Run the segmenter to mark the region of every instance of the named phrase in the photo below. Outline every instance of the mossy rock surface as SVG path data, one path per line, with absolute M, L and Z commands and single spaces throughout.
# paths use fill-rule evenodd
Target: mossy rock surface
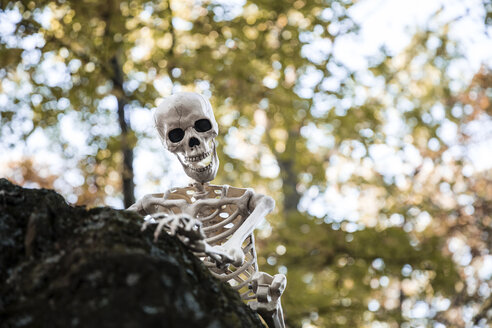
M 63 197 L 51 190 L 25 189 L 15 185 L 4 179 L 0 179 L 0 327 L 211 327 L 263 327 L 258 316 L 243 303 L 237 293 L 228 286 L 213 278 L 199 260 L 178 240 L 163 233 L 157 242 L 153 241 L 152 228 L 141 233 L 141 218 L 136 214 L 109 208 L 98 208 L 87 210 L 83 207 L 70 207 Z

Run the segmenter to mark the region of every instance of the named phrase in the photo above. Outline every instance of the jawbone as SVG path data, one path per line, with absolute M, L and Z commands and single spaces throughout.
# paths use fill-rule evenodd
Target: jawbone
M 186 174 L 191 178 L 198 182 L 203 183 L 208 182 L 214 179 L 216 175 L 218 168 L 219 162 L 216 151 L 215 152 L 215 145 L 212 150 L 213 151 L 203 153 L 192 157 L 187 157 L 180 154 L 177 156 L 182 165 L 184 169 Z

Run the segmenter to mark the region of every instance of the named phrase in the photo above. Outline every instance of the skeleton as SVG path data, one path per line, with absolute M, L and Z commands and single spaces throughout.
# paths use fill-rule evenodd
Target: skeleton
M 199 94 L 187 92 L 175 94 L 165 99 L 157 109 L 154 116 L 157 129 L 165 147 L 179 158 L 186 174 L 195 181 L 187 187 L 171 189 L 164 193 L 146 195 L 128 209 L 146 216 L 143 230 L 150 224 L 158 224 L 154 234 L 156 239 L 163 230 L 180 238 L 208 268 L 214 277 L 230 284 L 235 289 L 254 311 L 260 314 L 270 328 L 285 328 L 280 298 L 286 286 L 286 278 L 282 273 L 272 276 L 258 270 L 253 231 L 266 215 L 272 211 L 275 204 L 272 198 L 256 193 L 251 189 L 212 185 L 207 183 L 215 178 L 219 164 L 217 155 L 215 138 L 218 133 L 218 127 L 209 101 Z

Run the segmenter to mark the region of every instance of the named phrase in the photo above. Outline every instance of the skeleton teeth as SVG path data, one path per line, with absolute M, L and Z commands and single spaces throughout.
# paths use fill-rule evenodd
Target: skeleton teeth
M 204 158 L 199 162 L 196 164 L 201 167 L 202 167 L 202 168 L 207 166 L 211 163 L 212 159 L 212 157 L 210 153 L 208 156 Z
M 203 172 L 210 169 L 212 165 L 212 158 L 213 160 L 212 152 L 208 152 L 197 156 L 194 156 L 186 157 L 187 167 L 192 170 L 198 172 Z
M 203 172 L 211 168 L 212 166 L 212 164 L 207 165 L 206 167 L 202 167 L 198 168 L 192 166 L 188 166 L 188 168 L 194 171 L 199 172 Z
M 206 158 L 211 155 L 211 152 L 207 152 L 209 153 L 204 153 L 200 155 L 196 156 L 187 157 L 184 159 L 188 162 L 192 163 L 200 161 Z

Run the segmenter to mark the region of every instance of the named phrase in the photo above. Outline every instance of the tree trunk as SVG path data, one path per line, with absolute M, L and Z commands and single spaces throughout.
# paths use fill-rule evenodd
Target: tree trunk
M 277 161 L 280 167 L 282 182 L 282 189 L 284 197 L 283 206 L 283 210 L 286 215 L 297 212 L 297 207 L 300 200 L 301 196 L 297 190 L 298 178 L 295 166 L 295 159 L 298 154 L 296 153 L 295 144 L 300 136 L 299 132 L 295 130 L 291 130 L 287 139 L 285 151 L 277 156 Z
M 126 101 L 122 98 L 118 98 L 118 115 L 121 132 L 120 141 L 121 139 L 121 150 L 123 157 L 122 178 L 122 182 L 124 203 L 124 207 L 127 208 L 135 203 L 134 190 L 135 187 L 133 179 L 134 178 L 133 165 L 133 149 L 132 145 L 130 141 L 130 135 L 131 129 L 128 123 L 125 118 L 125 111 Z
M 124 207 L 127 208 L 135 203 L 134 190 L 135 186 L 133 181 L 134 177 L 133 166 L 133 144 L 131 141 L 133 135 L 130 124 L 127 120 L 125 109 L 128 103 L 124 94 L 123 85 L 123 75 L 121 67 L 116 55 L 111 58 L 111 63 L 113 70 L 113 81 L 114 87 L 117 91 L 118 113 L 119 126 L 121 131 L 120 140 L 121 151 L 123 159 L 121 176 Z

